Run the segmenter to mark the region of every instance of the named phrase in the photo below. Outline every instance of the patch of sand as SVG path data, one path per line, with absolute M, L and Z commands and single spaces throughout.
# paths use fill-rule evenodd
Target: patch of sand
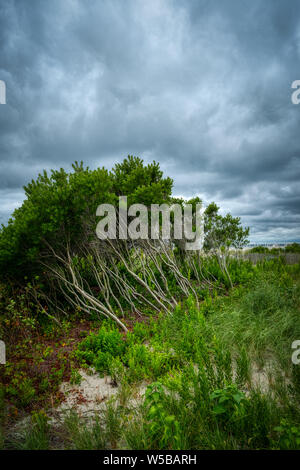
M 108 399 L 116 395 L 118 391 L 118 387 L 109 376 L 101 377 L 96 373 L 89 374 L 84 370 L 80 370 L 79 372 L 81 376 L 81 383 L 77 385 L 73 385 L 68 382 L 63 382 L 60 387 L 60 392 L 66 397 L 56 410 L 58 412 L 70 410 L 75 410 L 80 414 L 88 414 L 103 409 L 103 406 Z
M 91 415 L 98 411 L 103 410 L 108 400 L 113 397 L 118 397 L 118 393 L 120 390 L 120 386 L 115 383 L 109 376 L 100 377 L 98 373 L 94 372 L 87 373 L 87 371 L 81 369 L 79 372 L 81 376 L 81 383 L 78 385 L 73 385 L 68 382 L 63 382 L 60 387 L 60 392 L 66 397 L 56 410 L 57 413 L 74 410 L 80 415 L 90 416 Z M 147 384 L 142 384 L 135 390 L 133 386 L 132 395 L 130 398 L 130 405 L 138 404 L 142 399 L 147 386 Z

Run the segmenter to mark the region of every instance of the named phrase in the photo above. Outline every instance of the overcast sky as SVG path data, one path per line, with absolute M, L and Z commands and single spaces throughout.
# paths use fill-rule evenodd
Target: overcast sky
M 243 223 L 251 227 L 251 240 L 300 240 L 300 106 L 291 103 L 292 82 L 300 78 L 300 0 L 266 0 L 50 0 L 0 0 L 0 78 L 7 83 L 7 105 L 0 105 L 0 221 L 5 223 L 15 207 L 21 205 L 24 195 L 22 187 L 43 169 L 62 167 L 69 169 L 73 161 L 82 160 L 91 167 L 104 166 L 109 168 L 129 154 L 140 156 L 146 161 L 159 161 L 165 174 L 174 178 L 174 194 L 187 197 L 198 195 L 206 202 L 215 201 L 226 211 L 241 216 Z

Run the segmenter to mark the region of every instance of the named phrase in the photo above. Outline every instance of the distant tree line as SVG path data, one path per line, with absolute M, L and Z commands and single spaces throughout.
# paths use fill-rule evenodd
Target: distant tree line
M 300 253 L 300 244 L 295 242 L 287 245 L 284 247 L 275 247 L 269 248 L 265 246 L 260 245 L 252 248 L 247 252 L 252 253 L 269 253 L 273 254 L 288 253 Z

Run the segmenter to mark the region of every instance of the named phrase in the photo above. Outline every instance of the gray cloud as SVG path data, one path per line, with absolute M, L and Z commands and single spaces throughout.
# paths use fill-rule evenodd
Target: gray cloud
M 250 225 L 253 239 L 299 239 L 300 121 L 300 107 L 291 104 L 291 83 L 299 78 L 300 40 L 300 5 L 298 1 L 255 0 L 250 3 L 243 0 L 191 0 L 187 3 L 176 0 L 89 1 L 85 0 L 45 1 L 5 0 L 0 5 L 0 78 L 7 84 L 7 105 L 0 105 L 0 218 L 4 223 L 23 197 L 22 186 L 42 170 L 63 166 L 69 169 L 73 160 L 82 160 L 92 167 L 105 165 L 109 167 L 129 154 L 139 155 L 147 161 L 154 159 L 160 162 L 164 171 L 175 179 L 174 193 L 187 196 L 199 195 L 206 202 L 215 200 L 222 208 L 242 217 L 243 223 Z

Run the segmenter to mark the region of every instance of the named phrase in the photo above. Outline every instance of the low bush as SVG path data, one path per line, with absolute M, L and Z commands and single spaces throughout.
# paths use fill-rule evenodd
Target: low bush
M 112 359 L 123 355 L 126 348 L 126 344 L 121 333 L 117 330 L 115 326 L 107 322 L 104 322 L 98 332 L 92 333 L 88 336 L 79 344 L 75 354 L 76 358 L 83 364 L 87 363 L 93 366 L 98 372 L 103 373 L 109 371 L 109 365 Z

